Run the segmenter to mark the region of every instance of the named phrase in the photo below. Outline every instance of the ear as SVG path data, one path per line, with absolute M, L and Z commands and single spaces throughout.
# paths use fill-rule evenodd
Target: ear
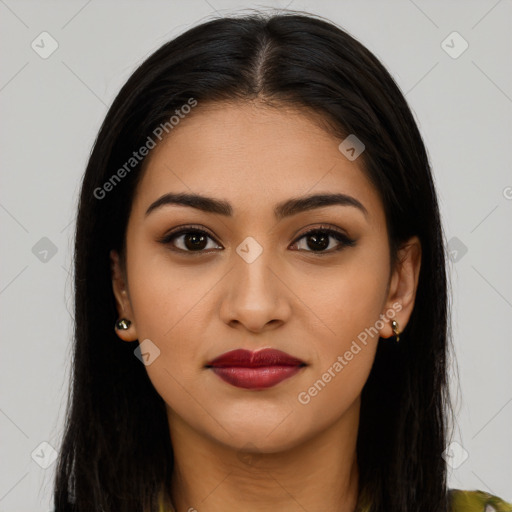
M 393 319 L 397 321 L 399 332 L 403 332 L 413 310 L 419 278 L 421 263 L 421 243 L 418 237 L 414 236 L 402 245 L 398 252 L 398 260 L 392 275 L 387 298 L 382 313 L 387 320 L 384 326 L 380 331 L 380 336 L 384 338 L 388 338 L 394 335 L 391 323 Z M 396 313 L 391 317 L 393 311 Z
M 129 328 L 125 330 L 115 328 L 117 336 L 125 341 L 134 341 L 138 339 L 131 303 L 129 297 L 125 273 L 121 265 L 119 254 L 115 250 L 111 250 L 110 253 L 111 271 L 113 291 L 116 301 L 116 308 L 120 319 L 122 318 L 130 320 L 131 324 Z

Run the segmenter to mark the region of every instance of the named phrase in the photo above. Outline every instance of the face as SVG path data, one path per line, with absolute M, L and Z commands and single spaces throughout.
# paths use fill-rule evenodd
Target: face
M 117 253 L 112 252 L 113 283 L 120 316 L 132 320 L 129 330 L 117 332 L 125 341 L 139 340 L 148 362 L 144 369 L 167 405 L 170 426 L 177 425 L 236 450 L 252 443 L 263 453 L 289 449 L 338 424 L 356 406 L 372 366 L 379 337 L 392 337 L 391 319 L 397 319 L 402 331 L 412 310 L 419 269 L 418 245 L 412 243 L 404 254 L 404 266 L 395 272 L 390 266 L 386 221 L 380 197 L 361 170 L 359 158 L 350 162 L 338 148 L 340 141 L 304 113 L 246 103 L 199 106 L 151 153 L 135 195 L 127 227 L 125 268 L 121 268 Z M 263 361 L 264 368 L 248 368 L 250 360 L 225 361 L 227 368 L 220 370 L 207 365 L 223 354 L 238 349 L 253 351 L 276 349 L 296 359 Z M 213 212 L 171 202 L 169 194 L 201 195 L 221 202 Z M 335 194 L 349 197 L 340 203 L 335 201 L 288 202 L 313 196 Z

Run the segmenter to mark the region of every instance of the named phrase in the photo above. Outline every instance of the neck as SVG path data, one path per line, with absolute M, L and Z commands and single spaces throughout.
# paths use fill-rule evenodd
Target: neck
M 174 455 L 174 468 L 171 485 L 173 501 L 176 511 L 223 512 L 230 510 L 243 510 L 247 512 L 261 512 L 271 510 L 279 510 L 283 512 L 312 512 L 329 510 L 335 512 L 352 512 L 356 509 L 359 477 L 356 453 L 356 447 L 360 402 L 358 399 L 334 425 L 286 451 L 274 453 L 250 453 L 250 442 L 245 445 L 247 450 L 238 450 L 201 435 L 169 411 L 169 422 Z

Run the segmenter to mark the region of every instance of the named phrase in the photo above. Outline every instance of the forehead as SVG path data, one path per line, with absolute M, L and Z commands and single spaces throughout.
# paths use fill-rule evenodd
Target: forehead
M 253 211 L 252 206 L 257 204 L 260 209 L 267 204 L 269 210 L 277 203 L 287 199 L 319 192 L 342 193 L 354 196 L 365 205 L 371 216 L 382 215 L 382 206 L 377 192 L 362 170 L 362 160 L 349 161 L 337 148 L 343 139 L 328 133 L 321 124 L 321 118 L 305 110 L 269 107 L 248 103 L 217 103 L 197 106 L 189 117 L 185 116 L 166 138 L 146 158 L 144 173 L 136 194 L 134 207 L 143 208 L 166 192 L 181 192 L 196 193 L 226 199 L 233 205 L 234 214 Z

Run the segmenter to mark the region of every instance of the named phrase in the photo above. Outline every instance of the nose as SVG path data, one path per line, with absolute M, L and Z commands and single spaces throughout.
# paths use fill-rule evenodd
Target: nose
M 223 281 L 223 290 L 220 314 L 223 321 L 228 325 L 235 328 L 242 328 L 253 333 L 263 332 L 277 328 L 289 320 L 291 312 L 290 298 L 293 294 L 286 285 L 278 264 L 269 251 L 265 250 L 252 262 L 234 253 L 234 266 Z

